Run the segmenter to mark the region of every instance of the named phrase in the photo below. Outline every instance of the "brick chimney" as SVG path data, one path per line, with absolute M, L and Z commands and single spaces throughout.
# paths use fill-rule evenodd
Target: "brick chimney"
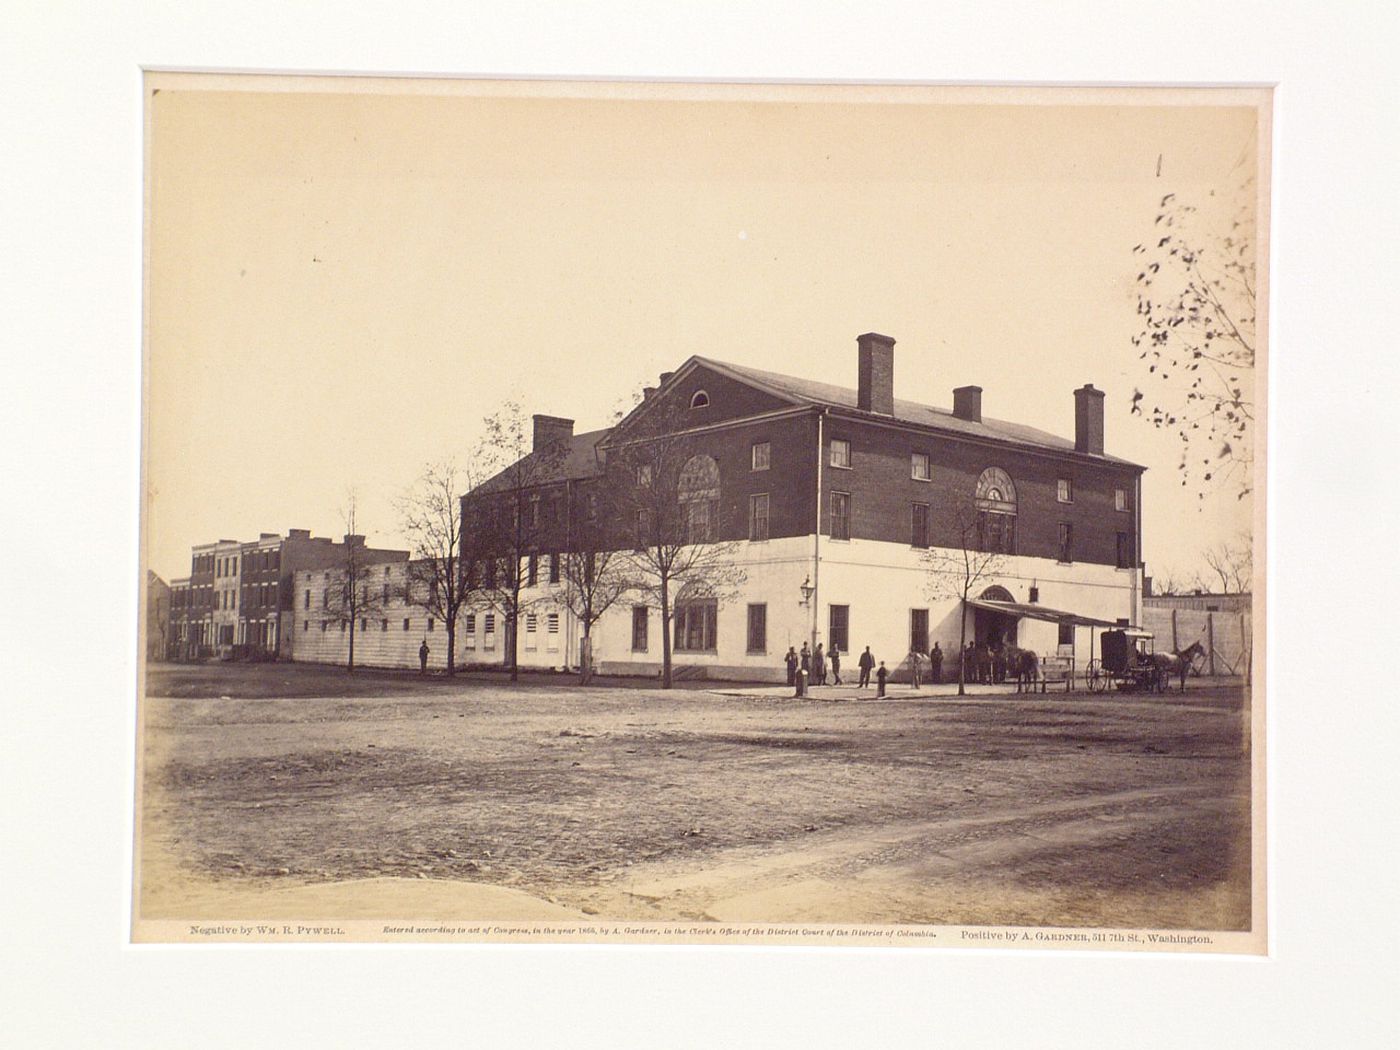
M 1104 393 L 1094 388 L 1092 384 L 1087 385 L 1074 391 L 1075 405 L 1075 451 L 1104 455 Z
M 343 540 L 345 547 L 364 547 L 366 537 L 362 534 L 344 534 Z
M 675 375 L 675 371 L 667 371 L 659 374 L 659 386 L 664 387 L 669 380 Z
M 293 540 L 309 540 L 311 535 L 310 530 L 304 529 L 294 529 L 288 529 L 287 538 Z
M 982 388 L 974 385 L 955 388 L 953 392 L 953 416 L 963 420 L 980 423 L 982 418 L 981 409 L 981 402 Z
M 650 401 L 654 397 L 657 392 L 657 387 L 649 386 L 644 387 L 642 392 L 643 396 L 643 401 Z
M 533 419 L 533 432 L 532 451 L 538 451 L 544 447 L 569 438 L 573 435 L 574 420 L 539 414 L 534 414 Z
M 893 349 L 895 342 L 894 338 L 871 332 L 857 337 L 858 347 L 858 408 L 864 411 L 893 416 Z

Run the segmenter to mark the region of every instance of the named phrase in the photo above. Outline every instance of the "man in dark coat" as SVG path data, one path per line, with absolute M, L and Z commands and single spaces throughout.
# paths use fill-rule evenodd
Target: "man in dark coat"
M 426 674 L 430 650 L 425 638 L 421 644 L 418 652 L 420 663 L 420 674 Z
M 813 653 L 812 666 L 813 676 L 815 684 L 820 685 L 825 685 L 826 673 L 826 667 L 825 656 L 822 643 L 818 642 Z
M 829 651 L 829 659 L 834 685 L 839 685 L 843 684 L 840 674 L 840 651 L 834 644 Z
M 886 694 L 886 683 L 888 672 L 884 662 L 881 660 L 877 674 L 878 685 L 877 692 L 877 697 L 884 697 Z
M 875 661 L 868 645 L 858 659 L 858 666 L 860 671 L 859 680 L 859 687 L 869 687 L 871 672 L 874 667 Z
M 798 657 L 795 649 L 790 646 L 785 658 L 785 662 L 787 675 L 787 684 L 791 686 L 795 685 L 798 666 Z
M 942 676 L 943 653 L 939 645 L 936 641 L 933 647 L 929 654 L 930 666 L 930 680 L 931 684 L 941 684 Z

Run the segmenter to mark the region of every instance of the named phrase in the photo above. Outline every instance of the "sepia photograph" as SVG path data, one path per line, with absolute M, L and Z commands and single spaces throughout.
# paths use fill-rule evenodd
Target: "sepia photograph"
M 493 942 L 872 945 L 1262 954 L 1266 951 L 1265 447 L 1272 89 L 506 80 L 146 72 L 140 673 L 135 697 L 132 940 L 139 942 Z

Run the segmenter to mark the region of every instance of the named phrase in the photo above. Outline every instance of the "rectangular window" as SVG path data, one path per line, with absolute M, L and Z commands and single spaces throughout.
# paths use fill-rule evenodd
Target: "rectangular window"
M 929 481 L 931 476 L 930 459 L 927 453 L 911 453 L 911 476 L 914 480 Z
M 528 555 L 527 564 L 527 587 L 533 587 L 537 585 L 538 575 L 538 555 L 532 553 Z
M 978 519 L 978 548 L 985 552 L 1011 554 L 1015 553 L 1014 527 L 1015 523 L 1015 516 L 993 512 L 980 511 Z
M 387 605 L 390 602 L 391 590 L 391 585 L 387 582 L 383 584 L 382 591 L 382 602 Z
M 435 627 L 435 621 L 433 617 L 428 617 L 426 624 L 426 629 L 430 632 L 434 631 Z
M 1125 532 L 1117 532 L 1117 569 L 1130 569 L 1134 567 L 1132 534 Z
M 829 610 L 829 623 L 828 638 L 830 648 L 845 653 L 850 652 L 849 639 L 849 605 L 830 605 Z
M 538 624 L 537 615 L 533 613 L 526 614 L 526 642 L 525 647 L 527 651 L 534 651 L 537 647 L 537 634 Z
M 1063 563 L 1071 563 L 1073 559 L 1073 529 L 1071 524 L 1061 522 L 1058 527 L 1058 543 L 1059 549 L 1058 560 Z
M 928 630 L 929 609 L 910 609 L 910 646 L 909 651 L 913 653 L 925 654 L 929 651 Z
M 306 633 L 309 631 L 309 621 L 305 620 L 303 622 L 303 632 Z
M 767 493 L 750 495 L 749 520 L 749 541 L 766 541 L 769 537 L 769 497 Z
M 322 632 L 326 632 L 328 623 L 325 619 L 320 622 L 320 628 Z
M 360 620 L 360 631 L 368 631 L 368 622 L 367 618 L 363 617 Z
M 494 613 L 486 613 L 484 617 L 484 648 L 490 650 L 494 650 L 496 641 L 495 630 L 495 617 Z
M 830 444 L 830 466 L 842 469 L 849 469 L 851 465 L 850 454 L 850 442 L 846 440 L 833 439 Z
M 410 618 L 403 618 L 403 630 L 406 632 L 410 630 L 411 622 Z
M 679 651 L 716 651 L 716 641 L 717 603 L 713 600 L 686 603 L 677 606 L 675 612 L 674 650 Z
M 749 604 L 747 622 L 747 652 L 751 654 L 760 654 L 766 652 L 766 604 Z
M 549 612 L 546 617 L 546 639 L 548 652 L 557 652 L 559 647 L 560 616 L 558 612 Z
M 1074 644 L 1074 624 L 1058 624 L 1058 638 L 1057 642 L 1059 646 L 1068 646 L 1072 647 Z
M 830 523 L 829 534 L 832 539 L 850 540 L 850 516 L 851 498 L 849 493 L 832 491 L 831 495 L 830 508 Z
M 633 606 L 632 613 L 632 652 L 646 652 L 648 647 L 648 610 L 646 606 Z
M 387 632 L 389 624 L 388 618 L 381 620 L 381 632 Z
M 1120 512 L 1128 510 L 1127 493 L 1125 489 L 1115 489 L 1114 500 L 1115 510 Z
M 1057 481 L 1057 501 L 1061 503 L 1073 503 L 1073 494 L 1072 479 L 1062 478 Z
M 560 582 L 560 553 L 554 552 L 549 555 L 549 583 L 556 584 Z
M 693 544 L 709 542 L 713 539 L 714 526 L 718 515 L 718 500 L 697 499 L 686 503 L 687 523 L 687 542 Z
M 929 545 L 929 504 L 915 503 L 912 506 L 911 533 L 911 546 L 925 550 Z
M 751 451 L 751 470 L 756 471 L 765 471 L 769 469 L 771 447 L 768 441 L 753 443 Z

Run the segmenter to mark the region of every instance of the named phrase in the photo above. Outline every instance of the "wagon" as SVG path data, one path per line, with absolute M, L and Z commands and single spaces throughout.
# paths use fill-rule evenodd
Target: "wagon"
M 1123 691 L 1150 690 L 1158 687 L 1159 669 L 1151 659 L 1154 637 L 1151 633 L 1131 628 L 1104 631 L 1100 637 L 1100 658 L 1091 660 L 1086 670 L 1086 678 L 1089 689 L 1094 692 L 1101 692 L 1113 687 Z

